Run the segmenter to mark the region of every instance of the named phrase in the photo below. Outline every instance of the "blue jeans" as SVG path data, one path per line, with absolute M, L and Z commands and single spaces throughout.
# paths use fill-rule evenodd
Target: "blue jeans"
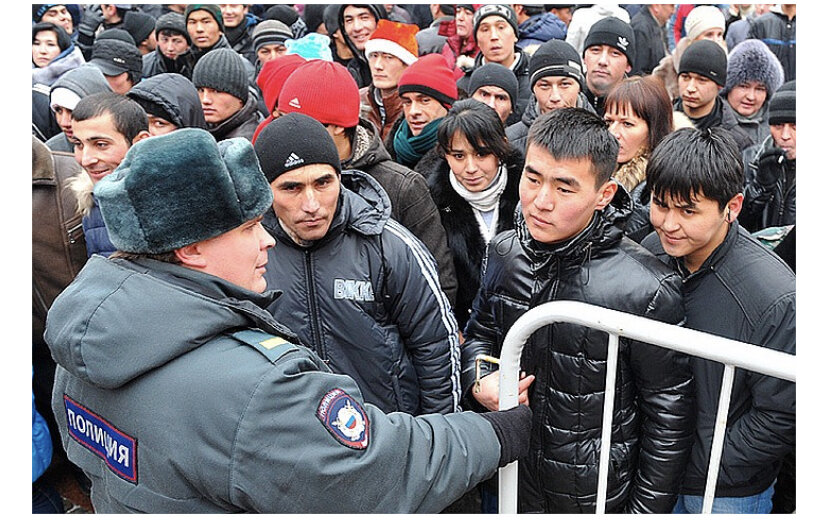
M 741 498 L 735 497 L 716 497 L 713 502 L 712 513 L 733 514 L 766 514 L 771 512 L 772 506 L 772 500 L 775 482 L 768 489 L 756 495 Z M 703 496 L 679 495 L 678 499 L 672 514 L 698 514 L 702 512 Z

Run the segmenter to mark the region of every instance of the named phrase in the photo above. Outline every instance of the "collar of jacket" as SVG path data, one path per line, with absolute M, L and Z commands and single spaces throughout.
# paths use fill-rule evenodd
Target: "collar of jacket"
M 365 118 L 360 117 L 359 122 L 355 129 L 354 135 L 351 141 L 351 156 L 346 160 L 341 161 L 343 169 L 360 169 L 384 161 L 391 159 L 381 140 L 374 124 Z
M 208 130 L 213 134 L 218 137 L 224 138 L 229 133 L 234 130 L 247 121 L 258 111 L 258 102 L 256 97 L 250 92 L 247 100 L 241 109 L 224 121 L 216 124 L 208 124 Z
M 623 236 L 626 222 L 632 212 L 632 203 L 629 193 L 619 185 L 618 189 L 610 204 L 602 210 L 595 212 L 589 225 L 578 234 L 569 240 L 553 244 L 540 243 L 532 238 L 526 225 L 520 204 L 515 211 L 515 228 L 521 245 L 531 262 L 533 271 L 538 271 L 546 267 L 554 260 L 558 260 L 580 265 L 589 260 L 593 251 L 599 251 L 617 244 Z
M 697 271 L 691 273 L 685 266 L 682 258 L 671 257 L 675 269 L 679 271 L 683 278 L 685 284 L 690 285 L 694 284 L 701 278 L 710 273 L 714 272 L 720 263 L 724 260 L 739 237 L 740 227 L 738 220 L 734 220 L 731 224 L 723 242 L 714 250 Z

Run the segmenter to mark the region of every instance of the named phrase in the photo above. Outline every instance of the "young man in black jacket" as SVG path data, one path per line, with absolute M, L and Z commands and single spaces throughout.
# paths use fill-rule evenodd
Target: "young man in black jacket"
M 519 188 L 520 203 L 513 230 L 503 232 L 490 241 L 485 273 L 466 328 L 463 350 L 464 389 L 471 386 L 476 354 L 498 355 L 510 326 L 529 309 L 550 301 L 563 300 L 584 302 L 673 324 L 683 321 L 680 277 L 622 234 L 632 206 L 628 194 L 610 178 L 616 164 L 618 145 L 600 117 L 583 109 L 563 108 L 538 117 L 530 128 L 525 165 Z M 578 513 L 595 512 L 599 452 L 607 361 L 607 333 L 576 325 L 556 324 L 535 333 L 522 353 L 521 367 L 528 375 L 518 388 L 523 392 L 534 374 L 528 397 L 534 413 L 530 455 L 520 462 L 519 505 L 520 512 Z M 619 357 L 606 512 L 670 512 L 674 506 L 693 439 L 693 381 L 687 357 L 660 347 L 621 339 Z M 472 391 L 473 400 L 489 409 L 498 409 L 498 375 L 493 373 L 481 379 L 480 391 Z
M 646 174 L 653 193 L 650 214 L 655 231 L 642 244 L 681 274 L 687 327 L 790 354 L 796 353 L 795 275 L 782 260 L 762 246 L 737 221 L 744 200 L 742 162 L 734 140 L 721 129 L 682 129 L 666 137 L 652 153 Z M 795 440 L 796 396 L 794 383 L 753 372 L 736 370 L 713 509 L 714 513 L 769 513 L 776 479 L 783 459 L 792 450 Z M 724 365 L 695 357 L 691 362 L 695 378 L 698 413 L 694 443 L 682 490 L 674 513 L 701 512 Z

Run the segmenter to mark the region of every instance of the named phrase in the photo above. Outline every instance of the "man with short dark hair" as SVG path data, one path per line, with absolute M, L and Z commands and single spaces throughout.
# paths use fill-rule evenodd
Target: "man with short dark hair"
M 389 416 L 366 402 L 352 378 L 332 373 L 318 354 L 298 344 L 297 337 L 264 309 L 278 297 L 263 278 L 274 239 L 262 228 L 262 216 L 273 206 L 273 196 L 249 141 L 240 138 L 218 143 L 205 130 L 185 129 L 137 143 L 118 170 L 97 185 L 102 211 L 119 253 L 109 259 L 93 257 L 75 281 L 57 297 L 48 314 L 45 338 L 58 364 L 51 404 L 68 457 L 92 480 L 94 510 L 99 513 L 193 513 L 254 512 L 271 513 L 438 512 L 501 466 L 525 455 L 531 411 L 525 406 L 481 416 L 470 413 L 416 417 L 400 413 Z M 359 482 L 359 493 L 347 490 Z M 331 495 L 332 486 L 345 493 Z M 352 351 L 364 352 L 357 342 Z
M 498 409 L 498 373 L 485 370 L 478 389 L 471 390 L 477 354 L 500 356 L 503 339 L 517 319 L 527 311 L 549 301 L 566 300 L 592 304 L 673 324 L 683 321 L 680 277 L 623 234 L 625 223 L 631 212 L 628 195 L 610 178 L 616 166 L 618 144 L 600 117 L 583 109 L 565 108 L 538 117 L 530 129 L 525 165 L 519 188 L 520 201 L 515 229 L 498 234 L 489 245 L 486 270 L 466 328 L 463 348 L 464 390 L 470 390 L 468 401 L 479 409 Z M 535 378 L 528 395 L 534 414 L 530 455 L 520 461 L 518 508 L 523 512 L 575 513 L 595 511 L 600 439 L 606 382 L 607 336 L 605 332 L 568 324 L 554 324 L 535 333 L 522 352 L 521 369 Z M 613 432 L 606 512 L 669 513 L 675 502 L 693 439 L 693 381 L 687 357 L 663 348 L 621 338 L 612 428 Z M 526 390 L 528 376 L 519 385 L 519 392 Z
M 278 118 L 261 132 L 254 148 L 273 192 L 273 209 L 265 214 L 263 225 L 278 241 L 279 249 L 268 253 L 273 258 L 264 276 L 270 286 L 283 294 L 268 310 L 320 354 L 333 371 L 353 377 L 368 402 L 387 412 L 399 411 L 415 415 L 459 411 L 459 333 L 454 315 L 437 279 L 436 263 L 424 245 L 405 228 L 389 218 L 391 205 L 384 190 L 371 176 L 359 170 L 341 170 L 340 155 L 330 134 L 322 124 L 297 111 Z M 295 73 L 316 65 L 312 62 Z
M 655 148 L 648 162 L 647 181 L 653 194 L 649 217 L 655 230 L 642 244 L 681 275 L 687 328 L 796 355 L 796 289 L 794 272 L 740 226 L 737 219 L 743 206 L 743 176 L 741 156 L 733 138 L 718 128 L 696 130 L 684 128 L 669 135 Z M 774 486 L 783 458 L 791 452 L 795 439 L 796 407 L 796 384 L 773 377 L 736 369 L 726 425 L 713 509 L 713 513 L 770 513 Z M 693 447 L 680 495 L 674 513 L 701 513 L 722 382 L 723 364 L 691 356 L 696 387 L 697 415 Z
M 279 96 L 278 110 L 281 114 L 302 113 L 322 123 L 334 141 L 343 169 L 364 171 L 374 178 L 387 193 L 391 206 L 391 218 L 397 221 L 423 242 L 437 262 L 440 285 L 454 307 L 457 282 L 452 258 L 447 244 L 445 231 L 425 180 L 421 174 L 393 161 L 382 142 L 377 129 L 370 121 L 360 116 L 360 97 L 355 83 L 345 68 L 338 64 L 325 61 L 315 61 L 301 66 L 285 81 Z M 345 187 L 359 194 L 359 187 L 351 185 L 346 173 L 342 182 Z M 332 92 L 339 95 L 333 102 L 328 95 Z
M 123 95 L 106 92 L 85 97 L 77 105 L 72 113 L 73 142 L 75 146 L 75 159 L 84 171 L 69 184 L 78 199 L 78 209 L 83 213 L 82 224 L 89 256 L 97 254 L 107 257 L 115 251 L 108 234 L 93 187 L 120 165 L 132 145 L 149 137 L 147 115 L 141 106 Z

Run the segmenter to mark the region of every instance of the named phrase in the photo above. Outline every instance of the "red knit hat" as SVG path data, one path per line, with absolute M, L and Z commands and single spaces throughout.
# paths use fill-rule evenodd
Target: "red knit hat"
M 411 24 L 406 24 L 385 19 L 379 19 L 375 30 L 365 45 L 364 56 L 369 57 L 371 53 L 376 52 L 388 53 L 398 58 L 407 65 L 414 63 L 418 57 L 418 46 L 415 34 L 420 30 L 418 26 Z
M 300 66 L 308 61 L 301 56 L 294 54 L 288 54 L 276 58 L 265 63 L 262 68 L 256 80 L 258 86 L 261 90 L 266 108 L 271 112 L 275 108 L 278 97 L 285 82 L 290 75 Z
M 359 122 L 360 102 L 359 89 L 354 79 L 345 67 L 337 63 L 316 58 L 297 68 L 286 80 L 279 95 L 278 110 L 283 114 L 299 112 L 315 119 L 324 125 L 332 124 L 348 128 L 356 126 Z
M 458 92 L 455 77 L 445 58 L 439 54 L 428 54 L 421 57 L 404 71 L 398 83 L 398 93 L 402 95 L 408 92 L 416 92 L 425 94 L 435 98 L 447 108 L 450 108 L 458 97 Z

